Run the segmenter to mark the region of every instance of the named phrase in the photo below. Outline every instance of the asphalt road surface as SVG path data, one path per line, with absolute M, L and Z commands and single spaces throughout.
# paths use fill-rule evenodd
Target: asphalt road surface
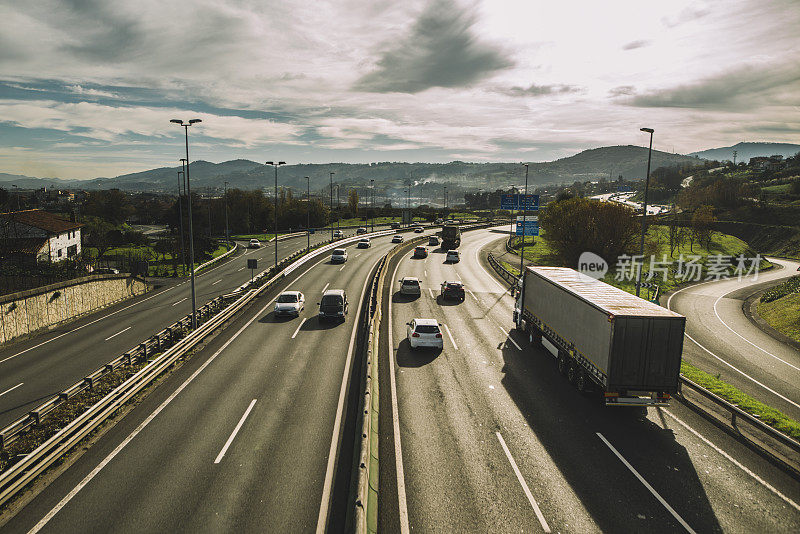
M 414 260 L 407 254 L 389 265 L 391 287 L 384 290 L 386 327 L 381 334 L 381 442 L 379 528 L 383 532 L 797 532 L 800 527 L 800 482 L 675 400 L 669 408 L 604 408 L 597 394 L 582 396 L 558 373 L 553 356 L 512 329 L 512 299 L 482 261 L 480 248 L 507 237 L 506 232 L 484 230 L 464 233 L 461 247 L 462 261 L 455 265 L 444 264 L 444 253 L 436 250 L 425 260 Z M 415 317 L 436 318 L 445 331 L 443 351 L 410 350 L 406 337 L 406 322 Z M 436 301 L 440 282 L 455 278 L 465 282 L 468 297 L 461 303 Z M 422 297 L 410 299 L 399 296 L 397 278 L 417 275 L 423 288 Z
M 690 362 L 707 372 L 720 375 L 722 379 L 766 404 L 777 408 L 796 420 L 800 420 L 800 351 L 768 335 L 752 323 L 745 315 L 742 308 L 744 301 L 751 295 L 796 274 L 800 262 L 770 258 L 778 267 L 753 276 L 701 283 L 684 288 L 669 297 L 667 306 L 687 317 L 684 357 Z
M 188 280 L 177 281 L 167 280 L 165 286 L 155 291 L 102 310 L 73 322 L 25 340 L 0 347 L 0 429 L 18 418 L 51 396 L 80 380 L 88 374 L 184 316 L 191 313 L 191 287 Z M 258 258 L 258 273 L 274 263 L 274 243 L 264 243 L 260 249 L 241 249 L 232 258 L 205 270 L 196 277 L 196 299 L 198 307 L 218 296 L 232 291 L 251 278 L 251 272 L 246 267 L 247 259 Z M 278 241 L 278 256 L 283 258 L 306 246 L 306 236 Z M 329 239 L 330 233 L 318 232 L 312 236 L 312 244 Z M 345 231 L 346 237 L 355 234 L 355 229 Z
M 353 355 L 358 309 L 368 278 L 381 256 L 393 246 L 389 237 L 379 237 L 368 250 L 348 246 L 349 258 L 345 265 L 330 264 L 328 253 L 297 269 L 287 280 L 242 312 L 225 329 L 124 418 L 3 528 L 6 532 L 316 532 L 326 522 L 341 429 L 343 405 Z M 345 289 L 351 305 L 344 323 L 322 323 L 316 318 L 318 300 L 325 289 Z M 275 318 L 272 311 L 276 294 L 284 288 L 304 292 L 307 306 L 299 318 Z

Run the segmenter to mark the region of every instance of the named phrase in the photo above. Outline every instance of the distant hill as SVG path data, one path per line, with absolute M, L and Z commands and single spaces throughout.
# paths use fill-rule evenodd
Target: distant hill
M 751 142 L 740 142 L 738 144 L 728 147 L 710 149 L 690 154 L 705 159 L 723 161 L 728 160 L 733 161 L 733 150 L 737 151 L 736 162 L 747 162 L 751 157 L 778 155 L 779 154 L 785 157 L 792 156 L 800 151 L 800 145 L 795 144 L 783 143 Z
M 286 165 L 279 168 L 279 184 L 305 191 L 307 175 L 311 178 L 311 189 L 319 190 L 328 185 L 331 172 L 335 173 L 333 178 L 343 189 L 349 186 L 368 186 L 372 179 L 377 187 L 386 192 L 401 193 L 406 183 L 412 183 L 416 192 L 427 192 L 431 197 L 447 183 L 457 189 L 495 189 L 524 184 L 524 167 L 519 163 L 475 163 L 455 161 L 447 163 L 418 163 L 384 162 L 365 164 L 351 164 L 339 163 Z M 529 163 L 529 184 L 536 185 L 568 183 L 612 177 L 621 175 L 627 179 L 641 178 L 645 176 L 648 148 L 628 145 L 596 148 L 550 162 Z M 226 180 L 230 188 L 245 189 L 270 188 L 274 182 L 274 170 L 254 161 L 238 159 L 217 164 L 205 161 L 192 162 L 190 172 L 192 189 L 199 192 L 206 187 L 221 189 Z M 38 185 L 19 185 L 23 187 L 40 187 L 44 185 L 90 189 L 116 188 L 133 191 L 176 191 L 179 167 L 163 167 L 110 178 L 100 178 L 83 181 L 64 181 L 44 180 Z M 698 158 L 653 150 L 652 169 L 668 165 L 684 165 L 698 162 Z
M 75 182 L 73 181 L 63 180 L 56 178 L 40 178 L 14 174 L 0 173 L 0 187 L 9 189 L 14 185 L 22 189 L 31 189 L 45 187 L 64 187 Z

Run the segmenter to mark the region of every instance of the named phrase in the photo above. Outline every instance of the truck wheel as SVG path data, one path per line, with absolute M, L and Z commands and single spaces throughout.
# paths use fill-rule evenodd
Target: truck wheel
M 557 363 L 560 374 L 566 376 L 569 365 L 568 364 L 566 357 L 563 352 L 559 352 L 558 361 Z
M 569 366 L 567 373 L 567 377 L 570 383 L 575 384 L 576 384 L 577 380 L 577 378 L 580 372 L 578 368 L 573 364 Z
M 578 372 L 575 384 L 578 391 L 582 393 L 586 393 L 588 386 L 588 380 L 584 371 L 582 370 Z

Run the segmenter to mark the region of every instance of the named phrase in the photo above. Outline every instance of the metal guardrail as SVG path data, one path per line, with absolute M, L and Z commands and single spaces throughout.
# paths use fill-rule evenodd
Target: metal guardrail
M 217 257 L 210 260 L 202 264 L 195 268 L 194 272 L 197 273 L 202 269 L 225 258 L 231 254 L 237 249 L 238 245 L 234 240 L 232 245 L 234 245 L 231 249 Z
M 738 407 L 721 398 L 708 390 L 679 374 L 679 380 L 682 386 L 684 385 L 688 386 L 716 404 L 729 412 L 731 416 L 731 425 L 738 430 L 736 422 L 738 417 L 743 419 L 749 423 L 756 429 L 760 431 L 798 453 L 800 453 L 800 442 L 772 427 Z M 501 278 L 507 281 L 511 278 L 516 282 L 517 277 L 511 274 L 500 265 L 490 252 L 489 254 L 489 263 Z M 656 286 L 656 296 L 659 291 L 659 286 Z
M 731 426 L 738 430 L 737 423 L 737 418 L 743 419 L 757 429 L 796 452 L 800 454 L 800 442 L 768 425 L 759 419 L 732 404 L 687 378 L 681 375 L 679 378 L 682 386 L 685 385 L 696 391 L 719 406 L 727 410 L 731 416 Z
M 500 277 L 512 287 L 516 287 L 518 279 L 518 275 L 513 274 L 502 266 L 494 256 L 491 252 L 488 255 L 488 261 L 490 265 Z

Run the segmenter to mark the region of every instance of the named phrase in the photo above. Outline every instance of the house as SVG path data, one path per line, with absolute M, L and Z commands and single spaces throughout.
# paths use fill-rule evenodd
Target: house
M 67 259 L 77 259 L 81 254 L 81 230 L 82 224 L 64 219 L 51 213 L 36 209 L 32 209 L 13 212 L 0 213 L 0 247 L 2 256 L 14 256 L 26 258 L 41 262 L 56 262 Z

